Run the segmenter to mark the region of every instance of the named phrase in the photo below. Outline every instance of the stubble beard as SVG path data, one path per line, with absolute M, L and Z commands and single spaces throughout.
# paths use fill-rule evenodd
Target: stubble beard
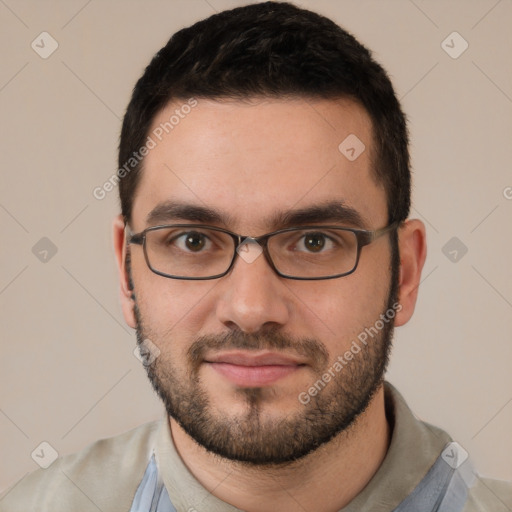
M 311 383 L 318 381 L 333 364 L 324 345 L 314 338 L 294 338 L 286 335 L 277 328 L 265 329 L 251 335 L 235 329 L 222 336 L 204 336 L 196 339 L 187 352 L 186 367 L 179 367 L 172 351 L 173 342 L 170 336 L 158 337 L 146 326 L 134 295 L 137 324 L 137 341 L 139 345 L 149 338 L 162 352 L 151 364 L 145 365 L 149 379 L 165 406 L 167 412 L 193 440 L 210 452 L 227 459 L 249 466 L 283 466 L 303 458 L 343 432 L 349 432 L 358 417 L 364 412 L 383 383 L 391 352 L 394 321 L 392 317 L 384 326 L 324 388 L 306 404 L 301 404 L 297 398 L 298 409 L 284 417 L 265 414 L 272 396 L 267 388 L 238 388 L 237 394 L 244 403 L 243 413 L 229 415 L 214 408 L 199 375 L 203 356 L 207 350 L 230 349 L 288 351 L 306 356 L 315 362 L 314 373 Z M 387 315 L 397 301 L 397 267 L 393 271 L 386 306 L 382 314 Z

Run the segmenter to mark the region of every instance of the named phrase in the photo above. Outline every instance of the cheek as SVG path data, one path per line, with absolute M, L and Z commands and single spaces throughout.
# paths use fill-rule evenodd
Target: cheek
M 378 277 L 370 275 L 363 276 L 358 275 L 359 267 L 354 274 L 329 282 L 317 283 L 314 293 L 309 290 L 306 298 L 301 296 L 300 291 L 296 291 L 297 296 L 303 298 L 303 303 L 298 305 L 297 316 L 302 321 L 304 332 L 310 333 L 323 342 L 331 353 L 342 353 L 365 327 L 373 326 L 386 307 L 389 284 L 383 278 L 382 271 Z M 314 324 L 316 328 L 312 328 Z
M 215 285 L 215 281 L 205 281 L 199 282 L 171 279 L 156 275 L 147 268 L 141 267 L 133 271 L 136 299 L 146 331 L 150 332 L 156 338 L 171 339 L 177 343 L 184 340 L 196 337 L 204 320 L 205 308 L 210 292 Z

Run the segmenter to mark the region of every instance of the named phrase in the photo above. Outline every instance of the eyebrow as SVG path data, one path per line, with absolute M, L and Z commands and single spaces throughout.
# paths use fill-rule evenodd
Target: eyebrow
M 157 205 L 147 216 L 146 221 L 148 225 L 159 223 L 171 222 L 177 220 L 201 222 L 203 223 L 226 224 L 231 218 L 231 216 L 223 214 L 214 209 L 202 206 L 185 203 L 167 201 Z
M 355 209 L 339 201 L 329 201 L 317 205 L 289 211 L 285 212 L 278 212 L 270 218 L 270 224 L 279 228 L 285 228 L 297 225 L 301 225 L 321 223 L 338 223 L 355 227 L 364 227 L 366 223 L 362 215 Z
M 322 223 L 336 223 L 363 228 L 367 225 L 366 219 L 355 209 L 345 204 L 341 201 L 327 201 L 317 205 L 286 211 L 277 211 L 262 221 L 263 225 L 269 225 L 273 229 L 284 229 L 289 227 Z M 179 221 L 187 221 L 228 226 L 233 226 L 235 218 L 230 214 L 204 206 L 172 201 L 166 201 L 153 208 L 146 218 L 147 225 L 153 225 Z

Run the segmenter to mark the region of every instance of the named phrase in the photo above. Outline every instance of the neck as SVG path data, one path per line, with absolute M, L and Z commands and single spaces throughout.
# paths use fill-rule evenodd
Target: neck
M 382 385 L 364 413 L 360 415 L 348 431 L 341 433 L 331 441 L 297 462 L 281 467 L 264 468 L 252 467 L 221 458 L 198 445 L 174 420 L 170 419 L 171 430 L 176 449 L 189 470 L 199 482 L 215 496 L 237 508 L 250 512 L 260 512 L 277 509 L 283 512 L 294 512 L 299 509 L 329 512 L 340 510 L 359 494 L 379 468 L 388 450 L 391 432 L 385 414 L 383 385 Z

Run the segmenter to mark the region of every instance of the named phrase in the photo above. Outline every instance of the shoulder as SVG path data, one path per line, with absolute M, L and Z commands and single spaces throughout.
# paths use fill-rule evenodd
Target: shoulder
M 72 510 L 113 512 L 129 509 L 138 484 L 144 473 L 153 449 L 155 434 L 162 422 L 156 421 L 138 427 L 115 437 L 99 440 L 77 453 L 57 459 L 49 468 L 35 471 L 27 475 L 3 494 L 0 498 L 0 512 L 25 512 L 35 510 L 42 512 L 55 512 Z
M 477 477 L 473 486 L 469 489 L 468 498 L 463 512 L 485 512 L 489 511 L 496 512 L 509 512 L 512 508 L 512 482 L 488 479 L 488 478 Z

